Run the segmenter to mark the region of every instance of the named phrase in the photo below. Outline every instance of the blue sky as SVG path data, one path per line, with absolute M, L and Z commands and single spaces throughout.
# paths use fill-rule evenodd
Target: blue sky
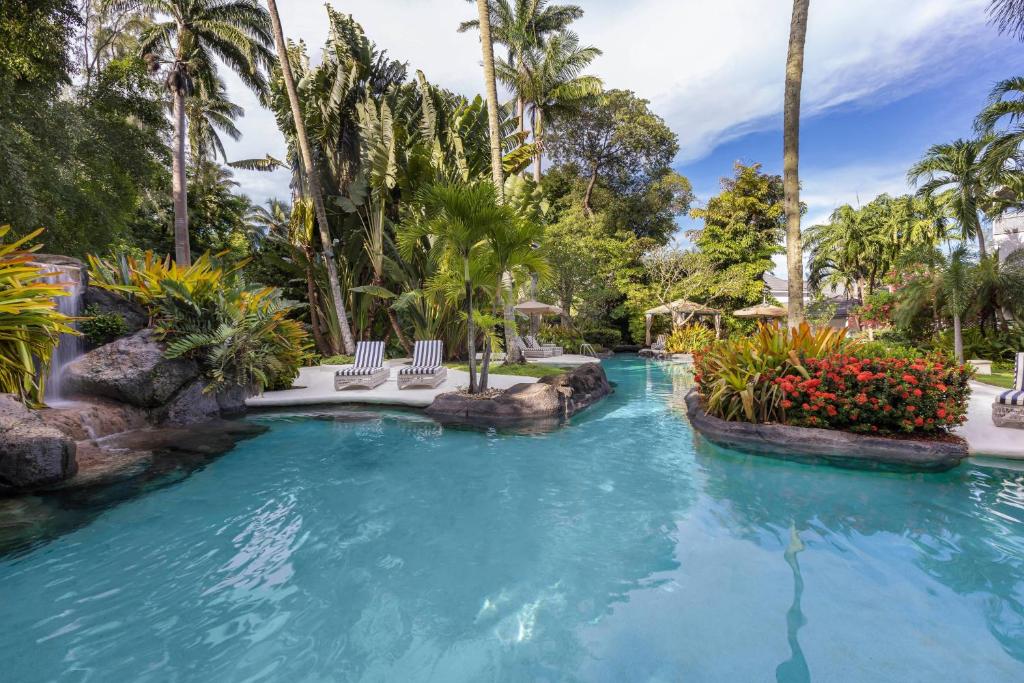
M 986 0 L 812 0 L 808 30 L 803 95 L 801 177 L 808 224 L 822 220 L 840 203 L 867 202 L 881 192 L 906 193 L 905 171 L 932 144 L 971 134 L 971 123 L 995 82 L 1024 70 L 1024 45 L 998 35 L 986 22 Z M 591 69 L 610 88 L 629 88 L 648 100 L 680 138 L 681 151 L 674 166 L 693 182 L 699 202 L 718 191 L 720 177 L 729 174 L 734 161 L 761 161 L 767 171 L 780 172 L 783 81 L 791 3 L 786 0 L 575 0 L 586 12 L 575 27 L 583 40 L 604 50 Z M 455 25 L 474 14 L 474 5 L 463 0 L 348 0 L 335 6 L 354 15 L 380 47 L 426 73 L 431 81 L 471 96 L 483 90 L 478 39 L 474 33 L 456 34 Z M 283 154 L 283 143 L 272 118 L 234 78 L 227 78 L 232 96 L 246 108 L 241 140 L 227 145 L 230 159 Z M 291 0 L 280 8 L 286 35 L 305 40 L 315 61 L 327 30 L 322 0 Z M 288 176 L 282 171 L 271 174 L 237 172 L 242 191 L 256 200 L 288 196 Z

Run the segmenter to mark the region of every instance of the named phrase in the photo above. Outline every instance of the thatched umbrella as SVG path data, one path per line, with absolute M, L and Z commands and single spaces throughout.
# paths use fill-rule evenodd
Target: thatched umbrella
M 646 345 L 651 345 L 650 334 L 653 315 L 671 315 L 674 325 L 677 319 L 685 315 L 689 318 L 695 316 L 713 316 L 717 338 L 720 334 L 720 318 L 721 312 L 717 309 L 707 307 L 701 304 L 684 299 L 680 299 L 652 308 L 645 311 L 646 335 Z
M 555 305 L 541 302 L 534 300 L 527 300 L 514 306 L 515 310 L 530 317 L 531 325 L 531 332 L 535 334 L 539 325 L 540 316 L 550 314 L 555 315 L 563 313 L 561 308 Z
M 758 305 L 737 310 L 733 312 L 733 316 L 741 318 L 754 318 L 766 321 L 770 319 L 775 319 L 786 318 L 788 315 L 788 310 L 780 306 L 763 303 Z

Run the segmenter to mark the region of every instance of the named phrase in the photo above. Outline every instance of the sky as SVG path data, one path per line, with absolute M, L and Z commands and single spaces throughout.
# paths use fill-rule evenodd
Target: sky
M 882 192 L 907 193 L 906 170 L 933 144 L 972 135 L 972 122 L 995 82 L 1020 72 L 1024 64 L 1024 45 L 997 33 L 986 21 L 986 0 L 810 0 L 801 118 L 801 198 L 808 206 L 805 225 L 824 221 L 839 204 L 864 204 Z M 610 88 L 630 89 L 645 99 L 679 137 L 680 151 L 673 167 L 691 180 L 700 204 L 716 192 L 736 161 L 762 163 L 766 171 L 781 174 L 783 85 L 791 6 L 790 0 L 577 0 L 586 13 L 574 26 L 583 41 L 604 51 L 590 69 Z M 457 34 L 456 24 L 475 15 L 475 4 L 460 0 L 348 0 L 329 3 L 354 16 L 380 48 L 424 73 L 434 83 L 471 96 L 484 90 L 477 33 Z M 228 79 L 231 96 L 245 108 L 241 141 L 226 144 L 229 160 L 284 154 L 284 144 L 272 117 L 234 77 Z M 278 3 L 286 36 L 305 40 L 315 61 L 327 34 L 323 0 L 285 0 Z M 289 196 L 287 173 L 235 172 L 241 190 L 256 201 Z M 680 220 L 680 232 L 696 225 L 686 218 Z

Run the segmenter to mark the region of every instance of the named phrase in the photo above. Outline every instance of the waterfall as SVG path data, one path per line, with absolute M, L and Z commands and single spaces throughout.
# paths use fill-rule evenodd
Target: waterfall
M 63 285 L 69 291 L 67 296 L 54 297 L 59 312 L 72 317 L 81 315 L 82 299 L 84 288 L 82 281 L 82 270 L 80 266 L 70 266 L 48 263 L 44 264 L 48 274 L 42 279 L 51 284 Z M 84 352 L 84 343 L 82 337 L 68 334 L 61 334 L 51 359 L 50 370 L 46 380 L 44 399 L 50 403 L 61 399 L 60 385 L 62 372 L 66 365 Z

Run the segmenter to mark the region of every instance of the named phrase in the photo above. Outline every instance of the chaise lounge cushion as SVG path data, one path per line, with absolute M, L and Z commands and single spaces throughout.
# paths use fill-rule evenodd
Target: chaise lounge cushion
M 1016 354 L 1015 363 L 1014 387 L 1000 394 L 997 398 L 997 403 L 1004 405 L 1024 406 L 1024 352 L 1020 352 Z
M 428 341 L 415 341 L 413 365 L 402 367 L 399 371 L 399 375 L 430 375 L 438 373 L 442 370 L 443 343 L 439 340 L 432 340 Z
M 357 345 L 354 364 L 345 366 L 336 371 L 336 375 L 343 376 L 362 376 L 371 375 L 383 369 L 384 341 L 361 341 Z

